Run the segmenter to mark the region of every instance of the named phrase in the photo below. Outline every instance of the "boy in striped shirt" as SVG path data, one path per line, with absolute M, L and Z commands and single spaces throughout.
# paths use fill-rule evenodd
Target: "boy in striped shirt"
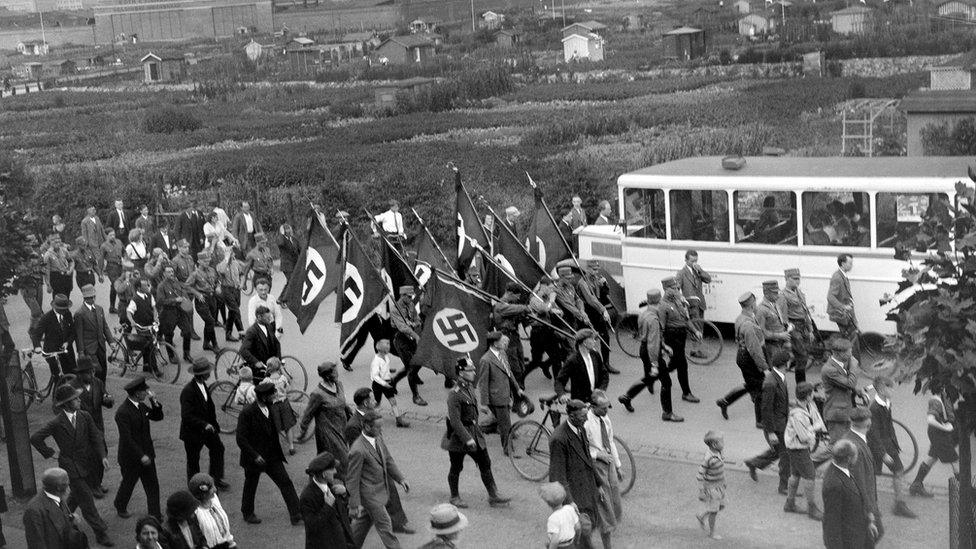
M 723 539 L 715 533 L 715 524 L 718 512 L 725 508 L 726 486 L 724 471 L 724 460 L 722 453 L 724 446 L 724 437 L 719 433 L 710 429 L 705 435 L 704 441 L 708 448 L 698 472 L 697 478 L 700 483 L 699 499 L 703 504 L 703 510 L 701 514 L 696 515 L 701 528 L 707 532 L 712 539 Z

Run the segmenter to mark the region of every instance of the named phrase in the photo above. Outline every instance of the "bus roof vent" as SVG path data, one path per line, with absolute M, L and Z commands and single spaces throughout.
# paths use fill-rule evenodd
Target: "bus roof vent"
M 738 170 L 744 167 L 746 163 L 746 159 L 741 156 L 727 156 L 722 159 L 722 167 L 727 170 Z

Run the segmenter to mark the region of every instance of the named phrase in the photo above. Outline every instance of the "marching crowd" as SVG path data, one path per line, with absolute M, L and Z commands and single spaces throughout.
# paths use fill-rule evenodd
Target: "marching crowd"
M 43 472 L 41 493 L 29 503 L 23 517 L 29 548 L 61 549 L 87 546 L 73 514 L 79 506 L 99 545 L 114 546 L 94 501 L 110 493 L 102 481 L 109 462 L 103 409 L 116 408 L 117 462 L 123 475 L 112 505 L 120 518 L 130 518 L 128 503 L 136 483 L 146 492 L 147 514 L 135 523 L 138 548 L 227 548 L 239 546 L 218 494 L 231 488 L 225 480 L 224 448 L 209 386 L 219 327 L 226 342 L 240 341 L 239 354 L 246 363 L 234 398 L 243 405 L 235 432 L 244 478 L 241 512 L 245 523 L 259 524 L 254 495 L 264 473 L 280 490 L 292 525 L 304 524 L 306 547 L 360 547 L 373 528 L 386 548 L 401 547 L 397 534 L 412 534 L 399 493 L 411 490 L 383 436 L 383 416 L 376 410 L 385 397 L 397 428 L 410 428 L 397 399 L 399 382 L 407 378 L 414 404 L 424 407 L 419 367 L 411 366 L 426 312 L 421 289 L 404 285 L 391 312 L 392 332 L 374 343 L 369 386 L 354 390 L 350 404 L 335 362 L 317 365 L 318 381 L 300 418 L 288 404 L 281 362 L 282 311 L 289 304 L 270 293 L 274 261 L 266 234 L 246 201 L 232 219 L 214 203 L 186 208 L 172 223 L 156 222 L 144 205 L 132 216 L 118 200 L 102 224 L 95 208 L 89 208 L 71 248 L 65 244 L 63 220 L 56 216 L 46 240 L 30 237 L 34 252 L 15 282 L 31 313 L 30 340 L 47 358 L 55 379 L 55 417 L 31 435 L 31 444 L 45 459 L 57 455 L 58 467 Z M 512 412 L 525 414 L 532 408 L 524 389 L 526 376 L 537 369 L 553 381 L 556 400 L 565 406 L 567 418 L 551 436 L 549 481 L 539 493 L 552 510 L 544 543 L 549 547 L 592 547 L 591 536 L 598 533 L 606 549 L 622 516 L 620 490 L 621 464 L 608 411 L 611 399 L 605 392 L 613 373 L 608 342 L 615 312 L 599 261 L 581 264 L 571 257 L 531 290 L 513 282 L 493 307 L 487 351 L 479 357 L 459 359 L 453 375 L 446 375 L 448 419 L 440 447 L 448 452 L 450 501 L 430 510 L 430 528 L 436 538 L 423 547 L 456 547 L 458 535 L 468 523 L 459 482 L 467 456 L 476 464 L 492 507 L 510 502 L 495 483 L 485 433 L 495 429 L 507 456 Z M 725 420 L 733 403 L 748 394 L 769 448 L 746 463 L 751 475 L 778 460 L 785 512 L 798 512 L 798 493 L 806 502 L 804 512 L 822 523 L 827 547 L 868 547 L 884 533 L 874 477 L 884 465 L 894 473 L 895 515 L 915 518 L 904 497 L 901 463 L 891 421 L 890 379 L 875 378 L 871 396 L 858 403 L 857 328 L 848 273 L 854 258 L 843 253 L 830 285 L 828 315 L 840 327 L 817 387 L 806 381 L 815 331 L 797 269 L 786 269 L 782 292 L 777 281 L 764 282 L 762 302 L 749 292 L 738 299 L 743 312 L 735 322 L 736 360 L 745 382 L 716 402 Z M 697 357 L 709 275 L 698 263 L 698 253 L 688 250 L 684 268 L 649 291 L 637 324 L 644 375 L 617 399 L 630 413 L 644 388 L 653 394 L 657 382 L 663 422 L 681 422 L 671 398 L 671 372 L 676 370 L 683 403 L 699 403 L 690 386 L 686 352 Z M 161 365 L 145 360 L 145 374 L 125 384 L 125 397 L 118 402 L 106 391 L 107 345 L 114 337 L 107 318 L 116 313 L 128 343 L 135 350 L 154 345 L 157 325 L 160 340 L 172 344 L 178 327 L 182 341 L 180 356 L 193 376 L 180 393 L 180 434 L 186 454 L 186 484 L 161 503 L 151 423 L 163 420 L 163 409 L 147 381 Z M 702 528 L 715 538 L 715 520 L 725 501 L 722 434 L 711 430 L 704 436 L 708 451 L 699 472 Z M 951 409 L 935 396 L 929 406 L 931 450 L 909 492 L 930 497 L 922 482 L 934 462 L 955 463 Z M 306 468 L 308 483 L 299 495 L 284 465 L 312 428 L 317 452 Z M 276 239 L 283 271 L 288 279 L 303 247 L 286 223 Z M 404 225 L 395 202 L 375 221 L 391 237 L 402 237 Z M 568 233 L 588 222 L 577 196 L 562 222 Z M 108 312 L 95 303 L 96 282 L 110 281 Z M 240 290 L 250 278 L 256 291 L 243 308 Z M 596 223 L 610 224 L 611 206 L 604 200 Z M 815 490 L 816 467 L 824 473 L 822 499 Z M 74 311 L 71 296 L 76 283 L 84 303 Z M 785 376 L 791 369 L 797 383 L 791 400 Z M 201 473 L 200 456 L 205 446 L 210 460 L 207 473 Z M 526 357 L 521 334 L 528 327 L 530 355 Z M 390 367 L 394 353 L 405 365 L 399 372 Z M 194 331 L 194 312 L 203 324 L 202 337 Z M 508 208 L 505 222 L 512 224 L 519 211 Z M 192 341 L 202 339 L 201 352 L 193 352 Z M 51 308 L 44 311 L 45 293 L 51 296 Z

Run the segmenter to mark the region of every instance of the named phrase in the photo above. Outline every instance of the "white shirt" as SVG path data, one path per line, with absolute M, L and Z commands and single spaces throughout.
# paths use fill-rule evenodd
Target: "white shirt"
M 388 210 L 377 216 L 376 215 L 375 220 L 386 233 L 403 235 L 404 231 L 404 226 L 402 214 L 399 212 L 395 212 Z
M 367 440 L 374 449 L 375 450 L 377 449 L 377 445 L 375 437 L 371 437 L 365 434 L 365 433 L 361 436 Z
M 248 307 L 247 326 L 253 325 L 256 321 L 256 310 L 259 306 L 263 305 L 271 311 L 274 320 L 275 326 L 280 327 L 283 325 L 283 321 L 282 310 L 273 294 L 269 293 L 267 299 L 261 299 L 257 293 L 253 295 L 248 302 Z
M 785 374 L 777 369 L 777 368 L 774 367 L 770 369 L 772 370 L 772 371 L 777 374 L 777 376 L 782 380 L 780 381 L 785 381 Z
M 268 337 L 268 330 L 266 326 L 262 324 L 258 324 L 258 326 L 262 333 L 267 337 Z
M 48 497 L 56 503 L 60 508 L 61 501 L 61 497 L 55 495 L 50 493 L 45 490 L 44 492 L 47 497 Z
M 570 503 L 554 510 L 547 520 L 547 533 L 550 540 L 556 539 L 560 543 L 568 542 L 574 539 L 576 534 L 576 526 L 579 522 L 579 516 L 575 508 Z
M 264 416 L 266 418 L 270 417 L 269 416 L 269 411 L 268 407 L 259 404 L 258 407 L 261 412 Z
M 845 468 L 840 466 L 836 463 L 834 461 L 833 466 L 835 467 L 842 472 L 851 479 L 851 474 L 848 468 Z
M 389 354 L 382 356 L 376 354 L 372 360 L 371 365 L 371 380 L 385 387 L 388 386 L 392 376 L 389 369 L 390 361 Z
M 885 408 L 890 408 L 890 400 L 886 400 L 882 399 L 879 395 L 875 394 L 875 400 L 877 403 Z
M 116 212 L 119 220 L 118 228 L 124 228 L 126 225 L 125 220 L 125 216 L 123 210 L 117 208 Z
M 160 235 L 162 238 L 166 246 L 165 253 L 166 251 L 167 256 L 169 255 L 171 246 L 170 242 L 170 238 L 167 231 L 165 234 L 164 232 L 160 231 Z
M 125 249 L 128 258 L 133 261 L 147 259 L 147 249 L 145 241 L 138 241 L 136 242 L 130 242 Z
M 65 411 L 65 414 L 68 419 L 70 423 L 75 424 L 77 412 L 69 412 Z
M 313 478 L 313 482 L 322 490 L 325 503 L 329 506 L 333 506 L 335 501 L 335 497 L 327 484 L 319 482 L 317 479 Z
M 214 495 L 209 509 L 201 506 L 196 509 L 195 514 L 201 530 L 207 542 L 207 547 L 212 547 L 221 543 L 232 543 L 234 538 L 230 531 L 230 524 L 226 513 L 223 509 L 216 495 Z
M 589 351 L 584 349 L 584 350 L 581 354 L 584 364 L 590 385 L 591 390 L 595 389 L 595 373 L 592 358 Z
M 254 233 L 253 219 L 250 213 L 242 213 L 242 217 L 243 217 L 245 221 L 246 233 Z
M 584 425 L 589 444 L 590 455 L 595 459 L 598 454 L 606 451 L 603 447 L 602 435 L 600 425 L 601 420 L 604 422 L 611 445 L 610 452 L 613 456 L 617 467 L 622 466 L 613 436 L 613 431 L 612 424 L 609 417 L 605 416 L 601 418 L 589 410 L 587 413 L 587 419 Z
M 135 300 L 131 300 L 125 309 L 130 316 L 134 315 L 137 309 L 137 304 Z M 141 292 L 137 292 L 137 295 L 144 299 L 148 297 L 151 307 L 155 310 L 155 301 L 154 297 L 150 294 L 146 294 Z
M 867 444 L 866 434 L 863 434 L 859 432 L 852 428 L 849 430 L 856 435 L 863 441 Z
M 209 394 L 205 383 L 201 383 L 197 380 L 196 384 L 198 388 L 201 392 L 203 394 L 204 398 L 205 401 L 209 400 Z
M 222 230 L 226 230 L 226 229 L 229 224 L 230 220 L 225 210 L 219 207 L 220 206 L 215 206 L 212 210 L 216 215 L 216 219 L 218 227 Z

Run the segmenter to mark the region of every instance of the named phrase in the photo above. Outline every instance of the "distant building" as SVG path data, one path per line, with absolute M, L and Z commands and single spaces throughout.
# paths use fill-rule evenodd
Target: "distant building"
M 762 13 L 750 13 L 739 19 L 738 24 L 739 34 L 743 36 L 754 36 L 774 33 L 778 22 L 775 16 Z
M 976 22 L 976 1 L 970 0 L 949 0 L 937 4 L 935 10 L 938 17 L 958 20 L 968 22 Z
M 930 87 L 908 95 L 899 103 L 899 109 L 905 112 L 907 117 L 907 155 L 912 156 L 923 156 L 924 152 L 921 134 L 926 126 L 946 124 L 950 127 L 962 119 L 976 117 L 976 77 L 976 52 L 969 52 L 953 60 L 934 67 L 930 67 Z
M 976 74 L 976 51 L 972 51 L 953 60 L 930 68 L 930 90 L 974 90 L 974 74 Z
M 9 11 L 14 12 L 32 12 L 36 11 L 34 0 L 0 0 L 0 8 L 5 8 Z
M 151 52 L 140 60 L 144 69 L 144 83 L 149 84 L 173 82 L 179 83 L 187 77 L 187 60 L 183 57 L 157 55 Z
M 607 28 L 607 26 L 595 21 L 589 21 L 585 22 L 581 22 L 570 24 L 562 29 L 562 33 L 564 38 L 574 34 L 585 36 L 588 33 L 596 33 L 596 32 Z
M 853 6 L 837 11 L 831 12 L 831 20 L 832 30 L 837 33 L 842 35 L 863 34 L 871 28 L 874 12 L 873 8 L 865 6 Z
M 562 40 L 565 62 L 587 60 L 595 62 L 600 61 L 604 59 L 604 39 L 600 36 L 592 32 L 587 32 L 584 34 L 572 34 L 565 36 Z
M 309 73 L 317 71 L 322 59 L 322 51 L 317 47 L 306 47 L 294 45 L 290 45 L 285 51 L 291 71 L 302 73 Z
M 245 55 L 250 61 L 255 62 L 261 59 L 274 56 L 276 48 L 275 44 L 261 44 L 252 39 L 244 48 Z
M 499 48 L 506 49 L 514 49 L 521 43 L 521 36 L 517 31 L 509 29 L 504 29 L 495 33 L 494 38 L 494 42 Z
M 734 10 L 741 14 L 747 14 L 752 12 L 752 8 L 750 0 L 736 0 L 732 5 Z
M 289 46 L 308 47 L 314 45 L 315 41 L 307 37 L 303 36 L 293 38 L 289 43 Z
M 641 16 L 634 14 L 629 15 L 625 16 L 621 19 L 622 26 L 624 30 L 631 31 L 643 28 L 644 25 Z
M 77 65 L 74 61 L 65 59 L 58 59 L 56 60 L 32 61 L 13 66 L 13 74 L 19 78 L 31 80 L 43 80 L 71 75 L 77 73 Z
M 339 42 L 324 44 L 318 46 L 322 53 L 323 58 L 329 60 L 333 63 L 338 63 L 355 59 L 362 59 L 364 52 L 364 43 L 359 41 L 352 41 L 348 42 Z
M 17 51 L 23 55 L 36 56 L 47 55 L 49 52 L 49 44 L 39 40 L 31 40 L 33 41 L 19 42 L 16 47 Z
M 664 54 L 665 58 L 677 59 L 683 61 L 696 59 L 704 56 L 706 52 L 706 43 L 705 32 L 701 29 L 685 26 L 674 29 L 663 34 L 665 51 Z
M 141 41 L 183 41 L 196 38 L 220 38 L 241 34 L 241 28 L 247 32 L 270 33 L 275 30 L 272 26 L 272 0 L 104 0 L 109 3 L 94 6 L 95 32 L 95 43 L 100 44 L 111 44 L 123 37 L 138 36 Z
M 398 95 L 411 94 L 417 94 L 430 88 L 438 80 L 434 78 L 415 77 L 410 79 L 391 82 L 374 88 L 374 101 L 376 106 L 380 108 L 395 108 Z
M 430 19 L 426 20 L 418 18 L 410 22 L 409 27 L 411 33 L 423 33 L 434 32 L 439 22 Z
M 492 11 L 486 11 L 481 16 L 479 23 L 479 27 L 485 29 L 499 29 L 504 21 L 506 16 Z
M 408 35 L 406 36 L 396 36 L 383 41 L 375 51 L 375 55 L 379 60 L 394 64 L 403 64 L 422 63 L 435 57 L 436 51 L 434 43 L 421 35 Z

